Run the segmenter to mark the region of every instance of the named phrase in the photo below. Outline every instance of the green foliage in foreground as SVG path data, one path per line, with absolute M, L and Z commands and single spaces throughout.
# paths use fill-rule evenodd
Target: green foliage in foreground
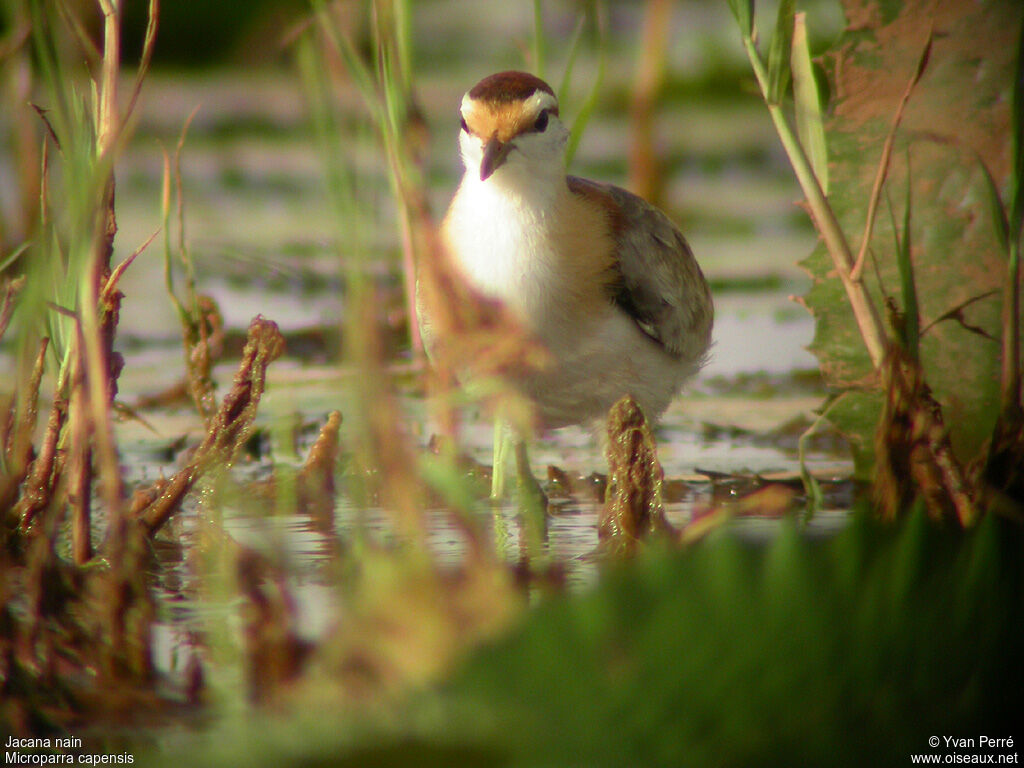
M 604 765 L 906 765 L 912 752 L 932 753 L 926 742 L 931 735 L 1015 735 L 1012 717 L 1024 680 L 1024 664 L 1014 650 L 1024 619 L 1020 530 L 991 515 L 968 534 L 938 529 L 918 515 L 887 529 L 858 516 L 834 539 L 811 539 L 789 525 L 766 545 L 723 533 L 685 551 L 652 550 L 607 571 L 598 587 L 587 594 L 550 600 L 531 612 L 513 633 L 473 656 L 442 688 L 425 692 L 366 727 L 342 720 L 331 707 L 306 706 L 307 714 L 281 720 L 251 714 L 229 726 L 178 744 L 173 754 L 141 755 L 142 763 L 175 764 L 187 752 L 189 764 L 266 766 L 363 765 L 597 766 Z

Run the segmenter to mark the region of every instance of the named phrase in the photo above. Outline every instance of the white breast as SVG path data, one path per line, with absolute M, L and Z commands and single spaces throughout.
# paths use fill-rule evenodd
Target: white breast
M 536 328 L 550 315 L 560 290 L 558 259 L 552 244 L 544 211 L 551 209 L 550 201 L 524 198 L 521 194 L 511 194 L 496 183 L 481 183 L 468 173 L 453 200 L 445 221 L 445 235 L 455 264 L 476 289 L 505 303 L 526 323 Z

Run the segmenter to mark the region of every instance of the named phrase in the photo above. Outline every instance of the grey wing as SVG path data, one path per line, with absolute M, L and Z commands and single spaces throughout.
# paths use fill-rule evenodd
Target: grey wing
M 615 228 L 617 247 L 616 275 L 609 287 L 613 300 L 632 317 L 643 331 L 662 345 L 673 356 L 690 360 L 703 357 L 708 349 L 713 319 L 713 305 L 708 285 L 683 235 L 665 214 L 636 195 L 612 185 L 600 185 L 620 210 Z

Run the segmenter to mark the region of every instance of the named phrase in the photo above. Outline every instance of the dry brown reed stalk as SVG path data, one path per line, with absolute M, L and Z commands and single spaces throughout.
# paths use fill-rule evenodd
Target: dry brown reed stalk
M 18 296 L 24 288 L 25 284 L 25 277 L 22 276 L 14 279 L 4 279 L 2 286 L 3 299 L 0 305 L 0 339 L 2 339 L 8 327 L 16 302 Z
M 96 93 L 94 164 L 96 197 L 92 225 L 93 237 L 79 283 L 69 352 L 54 399 L 42 449 L 32 468 L 30 480 L 18 504 L 23 531 L 31 526 L 35 513 L 50 502 L 52 491 L 58 485 L 65 489 L 72 520 L 73 559 L 80 565 L 92 557 L 90 512 L 94 473 L 99 474 L 101 495 L 113 525 L 122 512 L 123 490 L 110 411 L 123 361 L 113 348 L 122 296 L 116 286 L 121 275 L 138 251 L 114 271 L 110 264 L 117 229 L 114 198 L 113 160 L 125 135 L 124 131 L 152 54 L 156 25 L 156 2 L 151 3 L 149 29 L 128 111 L 122 115 L 118 109 L 117 78 L 120 67 L 120 6 L 110 0 L 98 0 L 103 16 L 103 48 Z M 72 475 L 59 485 L 52 477 L 55 449 L 63 432 L 67 437 L 67 459 L 60 467 Z M 58 139 L 44 113 L 39 112 L 55 143 Z
M 165 150 L 163 157 L 162 209 L 165 234 L 165 280 L 168 295 L 177 310 L 182 329 L 185 357 L 185 382 L 155 399 L 160 400 L 176 394 L 178 388 L 188 393 L 205 423 L 209 424 L 216 410 L 215 387 L 212 376 L 213 365 L 222 357 L 224 349 L 224 332 L 222 315 L 215 300 L 196 291 L 194 269 L 185 234 L 185 205 L 181 169 L 181 160 L 188 131 L 198 111 L 198 105 L 184 121 L 172 159 Z M 184 297 L 180 299 L 174 291 L 171 269 L 171 239 L 172 180 L 177 232 L 176 252 L 184 274 Z
M 96 213 L 93 247 L 89 267 L 80 288 L 79 348 L 75 357 L 84 356 L 84 367 L 72 380 L 71 407 L 74 421 L 86 436 L 91 433 L 93 445 L 82 448 L 81 483 L 84 500 L 79 503 L 79 509 L 88 507 L 93 447 L 99 472 L 101 493 L 111 515 L 120 515 L 123 495 L 110 407 L 115 395 L 114 352 L 112 346 L 117 320 L 118 306 L 100 308 L 101 294 L 111 274 L 110 260 L 117 231 L 113 159 L 122 123 L 118 108 L 118 74 L 120 67 L 120 5 L 112 0 L 98 0 L 104 21 L 104 44 L 100 78 L 97 84 L 98 104 L 96 119 L 96 155 L 99 167 L 105 168 L 106 177 L 100 182 L 101 196 Z M 84 447 L 90 442 L 87 436 L 82 438 Z M 82 396 L 76 399 L 75 390 Z
M 893 344 L 881 373 L 886 393 L 883 411 L 875 437 L 876 465 L 872 485 L 872 496 L 879 514 L 884 519 L 893 520 L 912 507 L 915 499 L 921 498 L 930 516 L 938 520 L 953 517 L 966 527 L 973 523 L 978 515 L 972 492 L 950 447 L 940 407 L 931 394 L 919 362 L 911 357 L 898 345 Z
M 599 536 L 603 550 L 620 553 L 633 552 L 640 541 L 653 535 L 672 533 L 673 529 L 664 516 L 662 493 L 664 471 L 658 459 L 656 442 L 643 412 L 631 396 L 625 396 L 613 405 L 608 414 L 607 427 L 608 442 L 605 450 L 609 468 L 608 483 L 599 526 Z
M 305 462 L 297 477 L 297 500 L 299 510 L 311 516 L 320 530 L 327 532 L 333 531 L 335 496 L 336 490 L 334 476 L 339 450 L 339 436 L 342 417 L 340 411 L 333 411 L 329 415 L 314 444 L 310 449 Z
M 629 111 L 631 129 L 629 159 L 629 185 L 631 190 L 660 207 L 664 192 L 664 179 L 654 146 L 654 115 L 665 76 L 667 46 L 673 0 L 646 0 L 644 12 L 644 18 L 639 49 L 639 59 L 633 85 Z
M 69 421 L 68 426 L 68 445 L 67 460 L 63 467 L 69 475 L 67 502 L 70 508 L 72 531 L 72 551 L 74 563 L 82 565 L 92 557 L 91 530 L 91 496 L 93 477 L 93 452 L 90 440 L 89 399 L 85 394 L 85 377 L 80 357 L 74 356 L 71 363 L 71 390 L 68 402 Z M 119 514 L 116 507 L 111 510 L 116 518 Z
M 101 493 L 113 525 L 123 512 L 124 495 L 111 413 L 123 360 L 113 348 L 119 316 L 121 294 L 117 287 L 119 277 L 138 252 L 134 254 L 114 273 L 110 263 L 117 231 L 113 161 L 125 137 L 125 129 L 133 111 L 153 53 L 159 8 L 157 0 L 151 0 L 146 35 L 133 89 L 125 113 L 119 110 L 118 79 L 121 63 L 121 5 L 113 0 L 98 0 L 103 19 L 103 47 L 97 91 L 97 110 L 95 118 L 97 167 L 106 175 L 99 182 L 100 196 L 96 213 L 93 244 L 88 267 L 80 287 L 79 314 L 72 357 L 73 370 L 69 403 L 71 418 L 71 468 L 74 473 L 72 500 L 73 553 L 77 563 L 91 558 L 89 510 L 94 467 L 98 468 Z
M 239 448 L 249 436 L 260 398 L 264 392 L 267 366 L 283 353 L 284 340 L 276 324 L 257 315 L 249 326 L 247 340 L 231 390 L 225 395 L 220 408 L 210 423 L 204 440 L 195 451 L 187 465 L 168 481 L 161 481 L 148 492 L 143 491 L 132 506 L 135 515 L 150 536 L 154 535 L 171 517 L 178 508 L 182 500 L 202 474 L 217 466 L 230 466 Z
M 67 391 L 67 380 L 71 367 L 66 367 L 59 378 L 54 393 L 47 424 L 39 450 L 31 465 L 26 481 L 22 484 L 20 497 L 13 511 L 23 533 L 30 530 L 35 521 L 36 514 L 50 504 L 54 491 L 55 475 L 55 462 L 58 444 L 67 416 L 69 404 L 68 399 L 63 393 Z
M 76 323 L 75 351 L 98 346 L 87 353 L 87 360 L 98 353 L 103 371 L 102 389 L 105 439 L 97 429 L 96 405 L 92 398 L 97 383 L 83 372 L 81 354 L 72 356 L 71 393 L 69 402 L 71 445 L 69 468 L 73 475 L 72 490 L 69 499 L 72 510 L 72 551 L 74 561 L 81 565 L 94 555 L 91 540 L 91 495 L 96 451 L 99 450 L 100 473 L 106 504 L 112 520 L 120 517 L 123 501 L 123 490 L 111 418 L 111 407 L 117 394 L 117 383 L 123 364 L 123 358 L 113 348 L 123 295 L 118 288 L 119 279 L 141 251 L 152 240 L 153 236 L 112 271 L 109 267 L 116 227 L 113 208 L 113 175 L 107 188 L 102 237 L 98 238 L 97 253 L 92 265 L 98 285 L 96 303 L 99 308 L 95 341 L 91 345 L 82 323 Z M 83 319 L 90 313 L 83 311 Z
M 0 510 L 11 510 L 19 488 L 28 473 L 32 463 L 32 442 L 34 429 L 38 415 L 39 390 L 44 370 L 48 340 L 44 338 L 40 343 L 40 347 L 31 373 L 24 389 L 18 389 L 15 394 L 13 407 L 8 411 L 7 417 L 0 426 L 0 448 L 4 455 L 4 472 L 0 479 Z M 17 509 L 10 520 L 2 520 L 3 524 L 13 525 L 17 520 Z
M 32 29 L 26 8 L 21 4 L 12 4 L 13 14 L 6 36 L 0 42 L 0 91 L 5 91 L 2 96 L 9 107 L 6 111 L 11 127 L 10 141 L 12 145 L 16 171 L 14 177 L 18 199 L 16 211 L 10 220 L 0 214 L 0 253 L 6 253 L 11 248 L 32 238 L 38 226 L 40 213 L 41 165 L 38 124 L 30 112 L 22 107 L 32 99 L 34 86 L 33 69 L 28 43 Z

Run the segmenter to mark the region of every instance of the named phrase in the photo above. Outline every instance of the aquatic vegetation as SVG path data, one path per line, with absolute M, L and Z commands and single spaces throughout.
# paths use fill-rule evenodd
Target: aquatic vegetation
M 83 734 L 89 750 L 125 753 L 145 765 L 431 764 L 500 765 L 858 764 L 903 762 L 935 733 L 1010 732 L 1024 670 L 1012 652 L 1022 619 L 1021 531 L 1012 518 L 1020 436 L 1008 418 L 984 460 L 987 492 L 965 467 L 959 410 L 949 440 L 930 404 L 947 405 L 928 360 L 937 339 L 965 332 L 1003 357 L 984 357 L 1012 417 L 1014 336 L 993 320 L 989 298 L 935 308 L 936 282 L 927 199 L 915 182 L 925 160 L 904 130 L 944 53 L 938 39 L 914 38 L 891 75 L 904 117 L 884 111 L 863 138 L 817 101 L 806 19 L 783 2 L 779 22 L 793 28 L 769 48 L 765 84 L 774 111 L 783 111 L 790 77 L 800 115 L 790 146 L 806 149 L 805 180 L 815 180 L 844 232 L 859 231 L 872 198 L 876 217 L 860 275 L 876 308 L 882 355 L 873 360 L 823 252 L 811 258 L 825 380 L 842 387 L 817 420 L 805 415 L 770 430 L 737 428 L 722 405 L 737 392 L 762 409 L 789 395 L 812 400 L 822 392 L 819 376 L 758 374 L 702 383 L 710 405 L 685 436 L 697 447 L 685 475 L 665 467 L 679 423 L 652 429 L 628 398 L 614 406 L 607 425 L 608 473 L 576 467 L 568 449 L 548 466 L 550 510 L 533 516 L 488 501 L 489 470 L 467 454 L 469 401 L 444 370 L 428 381 L 409 333 L 410 264 L 427 258 L 426 284 L 451 311 L 442 322 L 481 333 L 451 352 L 450 367 L 471 365 L 491 375 L 482 402 L 506 399 L 505 368 L 543 358 L 496 306 L 459 290 L 437 245 L 431 208 L 432 170 L 425 148 L 431 125 L 420 102 L 435 84 L 419 77 L 410 2 L 379 0 L 346 17 L 344 4 L 320 3 L 288 35 L 288 89 L 304 100 L 303 141 L 315 145 L 334 238 L 317 232 L 294 247 L 327 256 L 328 290 L 341 295 L 341 327 L 311 331 L 306 343 L 342 361 L 327 372 L 280 359 L 304 331 L 262 317 L 229 325 L 202 281 L 206 251 L 187 239 L 188 163 L 196 126 L 185 112 L 174 117 L 175 151 L 150 146 L 164 247 L 162 266 L 181 376 L 161 397 L 119 403 L 121 292 L 153 237 L 123 248 L 116 230 L 114 174 L 133 126 L 132 106 L 148 75 L 118 79 L 117 4 L 104 0 L 101 47 L 51 0 L 8 0 L 0 62 L 37 63 L 37 109 L 29 110 L 39 177 L 26 170 L 17 185 L 33 202 L 19 225 L 0 230 L 0 338 L 14 363 L 0 406 L 0 730 L 26 735 Z M 812 510 L 851 506 L 860 488 L 843 473 L 797 472 L 796 461 L 830 417 L 876 455 L 876 496 L 818 528 Z M 650 0 L 635 94 L 603 94 L 632 110 L 637 182 L 661 184 L 644 166 L 668 60 L 659 23 L 671 4 Z M 527 63 L 569 72 L 603 72 L 613 31 L 602 3 L 590 6 L 565 57 L 554 57 L 539 1 Z M 1013 236 L 1021 207 L 1014 177 L 998 161 L 976 188 L 998 202 L 982 220 L 1009 254 L 993 284 L 1012 306 Z M 143 472 L 129 460 L 115 420 L 160 419 L 183 404 L 172 432 L 160 435 Z M 702 464 L 701 447 L 770 447 L 789 457 L 788 472 Z M 583 507 L 591 513 L 587 542 L 566 554 L 551 544 Z M 318 275 L 263 275 L 297 304 Z M 582 99 L 580 129 L 602 110 L 596 76 Z M 880 192 L 877 157 L 851 175 L 852 161 L 880 149 L 892 137 Z M 982 428 L 972 439 L 981 444 L 999 410 L 986 398 Z M 229 193 L 240 195 L 248 177 L 219 169 Z M 588 588 L 568 587 L 581 565 L 594 574 Z M 984 307 L 984 329 L 999 345 L 967 329 Z M 393 224 L 398 235 L 383 248 L 374 229 Z M 317 375 L 331 398 L 308 404 Z M 270 378 L 284 367 L 288 383 L 275 391 Z M 821 453 L 835 453 L 835 434 L 821 439 Z M 146 51 L 157 33 L 154 1 Z M 206 129 L 222 141 L 229 121 Z M 737 0 L 741 31 L 753 32 Z

